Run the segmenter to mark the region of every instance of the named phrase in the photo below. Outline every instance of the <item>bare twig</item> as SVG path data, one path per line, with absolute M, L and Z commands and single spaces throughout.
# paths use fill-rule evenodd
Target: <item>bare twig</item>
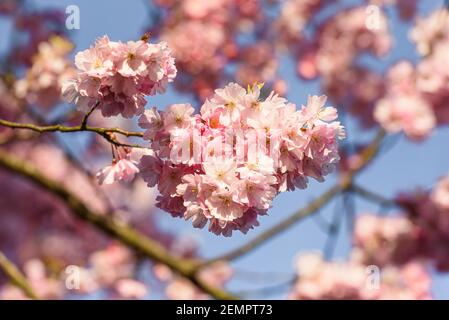
M 119 142 L 115 137 L 114 134 L 119 134 L 128 137 L 143 137 L 143 132 L 138 132 L 128 131 L 118 128 L 113 128 L 93 127 L 81 124 L 77 126 L 66 126 L 58 124 L 55 125 L 41 126 L 33 124 L 27 124 L 12 122 L 0 119 L 0 125 L 6 127 L 14 129 L 25 129 L 30 130 L 41 133 L 50 132 L 81 132 L 85 131 L 89 132 L 93 132 L 101 136 L 111 143 L 118 146 L 122 146 L 134 148 L 144 148 L 143 146 L 135 144 L 127 144 Z
M 385 197 L 365 188 L 357 184 L 353 184 L 351 187 L 351 191 L 360 196 L 368 200 L 378 204 L 382 206 L 383 207 L 393 207 L 398 205 L 395 200 L 386 198 Z

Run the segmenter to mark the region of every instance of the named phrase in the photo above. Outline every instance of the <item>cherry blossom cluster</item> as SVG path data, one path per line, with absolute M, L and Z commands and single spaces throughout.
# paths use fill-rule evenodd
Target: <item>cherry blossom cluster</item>
M 273 92 L 265 99 L 261 99 L 259 86 L 250 87 L 246 90 L 237 84 L 232 83 L 221 89 L 217 89 L 214 96 L 204 103 L 199 114 L 194 114 L 194 108 L 189 104 L 173 104 L 164 111 L 148 110 L 140 117 L 139 125 L 146 130 L 144 137 L 152 141 L 151 146 L 153 153 L 142 157 L 139 166 L 142 177 L 150 187 L 157 186 L 160 193 L 157 205 L 174 216 L 191 219 L 195 227 L 204 227 L 209 221 L 209 231 L 229 237 L 234 229 L 245 233 L 254 226 L 258 225 L 257 217 L 266 213 L 277 193 L 297 188 L 306 188 L 309 177 L 321 181 L 333 170 L 339 159 L 337 140 L 344 137 L 343 127 L 336 121 L 337 111 L 332 107 L 325 107 L 326 97 L 310 96 L 306 105 L 297 110 L 295 106 Z
M 298 279 L 289 296 L 290 299 L 318 299 L 385 300 L 392 300 L 403 299 L 407 300 L 430 299 L 430 277 L 426 269 L 420 263 L 411 263 L 399 268 L 392 266 L 376 269 L 351 260 L 344 262 L 328 262 L 323 259 L 320 254 L 309 253 L 300 256 L 296 263 Z
M 146 103 L 145 96 L 165 92 L 167 83 L 173 81 L 177 71 L 169 49 L 165 42 L 153 44 L 143 40 L 135 41 L 130 41 L 126 43 L 110 41 L 106 35 L 97 40 L 92 47 L 77 54 L 74 60 L 78 71 L 77 78 L 65 82 L 63 89 L 63 96 L 66 101 L 75 103 L 81 111 L 87 111 L 95 107 L 99 108 L 104 116 L 110 116 L 121 115 L 127 118 L 142 113 Z
M 162 18 L 153 20 L 158 22 L 150 26 L 150 31 L 168 43 L 177 61 L 177 66 L 181 72 L 175 87 L 182 92 L 194 93 L 195 97 L 201 102 L 213 93 L 214 89 L 223 85 L 232 79 L 240 83 L 265 82 L 274 88 L 276 83 L 283 90 L 282 83 L 277 74 L 278 63 L 273 46 L 269 33 L 271 21 L 265 12 L 264 3 L 258 0 L 213 0 L 205 2 L 201 0 L 184 0 L 180 1 L 164 0 L 157 0 L 155 4 L 155 16 Z M 275 6 L 271 2 L 268 7 Z M 228 66 L 233 65 L 232 71 Z
M 389 217 L 380 217 L 373 214 L 365 214 L 358 217 L 356 221 L 354 233 L 354 259 L 365 264 L 374 264 L 379 266 L 392 265 L 400 266 L 412 261 L 419 261 L 426 262 L 436 267 L 440 271 L 449 271 L 449 265 L 448 243 L 449 235 L 449 175 L 440 180 L 430 192 L 421 191 L 400 194 L 395 201 L 403 209 L 402 214 Z
M 418 230 L 419 234 L 419 240 L 415 244 L 419 254 L 418 257 L 422 257 L 426 259 L 440 271 L 449 271 L 449 251 L 447 246 L 449 237 L 449 175 L 440 180 L 430 192 L 420 191 L 413 192 L 408 194 L 404 193 L 399 195 L 397 201 L 404 210 L 407 218 L 411 220 Z
M 336 76 L 352 65 L 358 55 L 365 52 L 369 52 L 379 57 L 383 56 L 390 50 L 391 44 L 391 35 L 389 34 L 388 23 L 385 15 L 380 10 L 376 23 L 376 27 L 371 29 L 366 27 L 366 7 L 362 6 L 344 10 L 325 22 L 317 32 L 309 50 L 303 50 L 303 59 L 299 59 L 298 68 L 299 74 L 305 78 L 313 78 L 320 74 L 326 78 Z
M 308 24 L 316 24 L 313 33 L 309 36 L 303 25 L 301 33 L 293 33 L 297 36 L 295 41 L 288 38 L 283 40 L 283 45 L 288 48 L 297 63 L 297 73 L 304 80 L 311 80 L 319 78 L 323 92 L 337 105 L 341 108 L 348 111 L 358 119 L 364 127 L 371 127 L 377 124 L 373 119 L 373 109 L 376 102 L 384 93 L 385 85 L 381 74 L 359 62 L 361 57 L 369 55 L 373 58 L 383 58 L 391 48 L 392 39 L 386 15 L 382 8 L 377 7 L 372 27 L 367 27 L 370 7 L 366 5 L 345 8 L 327 19 L 319 19 L 316 15 L 333 2 L 326 1 L 291 1 L 285 2 L 284 6 L 293 6 L 303 14 Z M 298 26 L 298 21 L 291 19 L 284 19 L 280 25 L 280 38 L 289 32 L 287 26 L 292 23 Z
M 416 139 L 422 139 L 428 136 L 436 125 L 437 120 L 430 104 L 416 89 L 415 85 L 416 79 L 415 71 L 410 62 L 402 61 L 395 65 L 389 70 L 387 75 L 388 91 L 385 97 L 379 100 L 376 104 L 374 115 L 375 119 L 389 132 L 394 133 L 402 131 L 411 138 Z
M 38 51 L 33 58 L 33 65 L 27 70 L 26 77 L 15 82 L 15 92 L 18 98 L 25 99 L 28 104 L 33 105 L 37 105 L 46 108 L 53 107 L 56 103 L 60 101 L 60 94 L 63 82 L 75 76 L 75 70 L 67 56 L 73 48 L 73 44 L 64 38 L 57 36 L 53 36 L 46 42 L 41 42 L 38 47 Z
M 417 257 L 419 254 L 419 249 L 417 245 L 421 239 L 421 233 L 411 220 L 404 216 L 400 215 L 388 217 L 384 217 L 373 214 L 362 214 L 356 219 L 353 237 L 354 246 L 353 255 L 353 259 L 367 265 L 373 264 L 378 266 L 395 265 L 401 265 L 410 261 L 412 257 Z
M 304 40 L 306 27 L 314 15 L 319 12 L 319 10 L 323 9 L 328 2 L 321 0 L 308 0 L 304 1 L 300 0 L 289 0 L 282 2 L 280 9 L 280 13 L 274 23 L 277 31 L 282 40 L 281 41 L 286 45 L 293 41 Z
M 135 176 L 139 171 L 137 166 L 137 162 L 134 158 L 141 154 L 137 152 L 132 152 L 127 148 L 112 148 L 116 151 L 111 165 L 105 167 L 98 172 L 96 176 L 99 184 L 104 184 L 109 185 L 119 181 L 129 182 L 133 180 Z
M 106 248 L 97 251 L 90 255 L 87 265 L 76 270 L 80 275 L 77 294 L 86 294 L 95 292 L 99 290 L 109 290 L 112 299 L 140 299 L 145 297 L 148 293 L 147 285 L 142 282 L 135 279 L 135 271 L 136 264 L 135 257 L 130 250 L 116 243 L 112 242 Z M 70 281 L 69 274 L 64 278 L 65 282 Z
M 0 7 L 0 18 L 4 16 L 8 17 L 12 23 L 15 34 L 14 39 L 7 53 L 7 62 L 12 65 L 16 66 L 29 66 L 33 64 L 33 57 L 38 51 L 40 43 L 49 41 L 52 36 L 64 36 L 65 30 L 65 15 L 63 10 L 46 8 L 41 10 L 29 10 L 24 1 L 6 0 L 1 2 Z M 6 34 L 4 39 L 6 42 Z
M 436 12 L 426 19 L 420 18 L 410 37 L 417 43 L 419 52 L 430 55 L 413 72 L 419 74 L 422 82 L 434 88 L 414 90 L 413 95 L 392 90 L 390 81 L 384 81 L 384 75 L 360 63 L 360 58 L 368 53 L 375 58 L 382 58 L 390 51 L 392 42 L 387 15 L 390 8 L 395 8 L 403 21 L 412 21 L 417 15 L 418 0 L 368 0 L 362 5 L 345 8 L 329 18 L 322 19 L 319 14 L 335 3 L 319 0 L 304 1 L 292 0 L 269 4 L 269 8 L 278 10 L 279 14 L 273 19 L 259 1 L 219 0 L 202 5 L 200 0 L 186 0 L 180 1 L 160 0 L 156 5 L 162 10 L 157 14 L 164 17 L 164 24 L 150 28 L 172 47 L 183 75 L 175 88 L 181 91 L 194 91 L 199 101 L 210 95 L 214 87 L 220 86 L 220 79 L 235 79 L 241 83 L 265 82 L 278 93 L 285 94 L 288 85 L 278 76 L 278 67 L 281 53 L 288 50 L 296 61 L 298 74 L 303 79 L 308 80 L 320 77 L 323 92 L 335 103 L 357 117 L 365 127 L 373 127 L 380 123 L 389 132 L 403 131 L 413 139 L 424 139 L 437 124 L 447 123 L 449 117 L 445 101 L 445 88 L 434 87 L 446 82 L 441 76 L 442 72 L 432 72 L 444 57 L 444 46 L 436 43 L 446 43 L 445 36 L 440 37 L 439 30 L 447 29 L 441 12 Z M 192 37 L 197 37 L 194 49 L 189 41 Z M 312 33 L 306 32 L 309 26 L 313 27 Z M 232 64 L 236 68 L 224 68 Z M 438 49 L 430 51 L 430 47 Z
M 403 132 L 412 139 L 419 140 L 427 137 L 437 125 L 449 123 L 449 106 L 447 102 L 449 95 L 449 88 L 447 84 L 449 79 L 449 74 L 445 68 L 441 68 L 449 52 L 449 23 L 446 10 L 437 10 L 428 17 L 419 19 L 416 25 L 409 35 L 416 44 L 417 50 L 423 57 L 416 66 L 405 60 L 397 63 L 390 69 L 387 75 L 387 95 L 377 103 L 374 115 L 377 121 L 389 132 Z
M 9 21 L 12 25 L 11 30 L 15 31 L 9 43 L 10 48 L 2 53 L 0 71 L 0 116 L 4 119 L 12 120 L 23 114 L 23 107 L 28 101 L 40 107 L 53 107 L 60 98 L 60 94 L 53 91 L 70 72 L 69 68 L 70 62 L 64 58 L 70 50 L 70 45 L 64 34 L 64 21 L 65 17 L 63 11 L 50 9 L 37 10 L 29 11 L 23 1 L 5 0 L 0 5 L 0 19 Z M 25 79 L 17 80 L 23 77 L 23 68 L 28 71 L 26 76 L 29 80 Z M 18 91 L 9 89 L 17 86 L 21 87 Z M 4 34 L 4 43 L 8 43 L 6 34 Z M 39 78 L 39 70 L 45 73 Z M 53 58 L 54 65 L 49 64 Z M 34 67 L 35 62 L 39 65 Z M 46 53 L 50 56 L 45 57 Z

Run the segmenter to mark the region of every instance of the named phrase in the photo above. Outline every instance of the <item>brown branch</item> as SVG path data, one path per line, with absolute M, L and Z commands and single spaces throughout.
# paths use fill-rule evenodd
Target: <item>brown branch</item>
M 37 295 L 32 288 L 28 283 L 26 278 L 13 262 L 11 261 L 0 251 L 0 268 L 13 284 L 23 291 L 26 296 L 32 299 L 38 299 Z
M 236 297 L 225 291 L 217 287 L 211 286 L 199 278 L 198 273 L 200 262 L 196 260 L 182 258 L 174 256 L 168 253 L 167 250 L 154 240 L 149 238 L 127 225 L 116 220 L 109 216 L 101 215 L 92 211 L 77 197 L 58 183 L 46 177 L 36 170 L 32 165 L 5 152 L 0 150 L 0 166 L 8 170 L 16 173 L 24 177 L 57 196 L 65 202 L 75 216 L 95 226 L 102 231 L 113 237 L 147 257 L 153 260 L 166 265 L 175 272 L 188 279 L 199 288 L 216 299 L 236 299 Z
M 297 222 L 309 216 L 317 211 L 324 206 L 338 194 L 351 188 L 352 182 L 354 178 L 361 170 L 365 168 L 376 155 L 385 136 L 385 131 L 380 130 L 371 143 L 359 153 L 360 161 L 357 167 L 350 171 L 343 174 L 338 183 L 329 189 L 319 197 L 310 203 L 305 207 L 299 210 L 284 220 L 263 232 L 245 244 L 224 254 L 207 261 L 202 265 L 207 265 L 222 260 L 230 261 L 239 258 L 263 244 L 268 240 L 273 238 L 292 226 Z
M 95 127 L 87 126 L 87 124 L 83 123 L 77 126 L 66 126 L 58 124 L 54 125 L 41 126 L 33 124 L 26 124 L 13 122 L 0 119 L 0 125 L 6 127 L 14 129 L 25 129 L 34 131 L 39 133 L 52 132 L 61 132 L 65 133 L 70 132 L 81 132 L 85 131 L 89 132 L 93 132 L 101 136 L 111 143 L 115 145 L 120 146 L 136 148 L 143 148 L 143 146 L 135 144 L 127 144 L 119 142 L 114 136 L 114 134 L 119 134 L 128 137 L 143 137 L 143 132 L 138 132 L 128 131 L 118 128 L 111 128 Z

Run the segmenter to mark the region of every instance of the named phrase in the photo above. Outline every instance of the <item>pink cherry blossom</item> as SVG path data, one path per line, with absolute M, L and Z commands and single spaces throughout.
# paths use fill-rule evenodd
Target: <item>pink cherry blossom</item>
M 69 40 L 59 36 L 52 36 L 48 41 L 40 43 L 38 47 L 38 51 L 33 58 L 34 62 L 31 68 L 27 70 L 26 75 L 23 79 L 18 80 L 15 84 L 15 92 L 18 97 L 25 100 L 30 104 L 35 104 L 43 108 L 48 109 L 52 107 L 59 101 L 61 89 L 65 81 L 75 76 L 75 70 L 72 64 L 69 60 L 67 56 L 74 46 Z
M 165 130 L 169 131 L 175 128 L 184 128 L 190 125 L 190 117 L 194 112 L 194 108 L 189 104 L 175 104 L 170 106 L 169 106 L 164 114 L 164 126 Z
M 224 227 L 227 221 L 233 221 L 243 216 L 244 210 L 245 212 L 245 207 L 234 200 L 236 196 L 235 193 L 229 190 L 225 187 L 212 191 L 212 194 L 204 201 L 209 210 L 211 216 L 219 220 Z
M 130 182 L 134 178 L 135 174 L 139 172 L 139 168 L 137 166 L 137 162 L 130 159 L 130 154 L 125 151 L 118 151 L 118 159 L 113 159 L 111 166 L 107 166 L 98 172 L 96 176 L 99 184 L 112 184 L 118 181 Z
M 383 268 L 379 268 L 377 277 L 378 283 L 370 283 L 368 278 L 370 266 L 361 264 L 353 260 L 330 262 L 324 261 L 320 254 L 313 253 L 308 253 L 300 256 L 297 261 L 297 269 L 298 279 L 294 287 L 289 296 L 290 299 L 322 299 L 326 300 L 333 299 L 345 299 L 356 300 L 361 299 L 368 300 L 419 299 L 431 299 L 430 289 L 429 274 L 423 265 L 416 263 L 412 263 L 400 268 L 391 265 Z
M 151 45 L 143 41 L 128 41 L 126 44 L 122 43 L 119 44 L 116 52 L 114 52 L 115 57 L 120 63 L 117 71 L 122 75 L 126 77 L 130 77 L 138 75 L 143 75 L 147 70 L 146 64 L 148 53 L 151 49 Z M 157 76 L 153 76 L 154 78 L 158 78 Z
M 152 140 L 157 132 L 158 131 L 162 128 L 163 124 L 162 117 L 161 119 L 161 114 L 157 111 L 156 107 L 152 107 L 151 109 L 147 110 L 143 113 L 139 119 L 139 126 L 144 129 L 146 130 L 144 134 L 144 138 L 148 140 Z
M 119 296 L 126 299 L 139 299 L 144 298 L 147 294 L 147 290 L 146 286 L 142 283 L 138 281 L 131 279 L 122 279 L 117 281 L 115 285 L 116 290 Z
M 113 62 L 111 54 L 109 50 L 109 40 L 107 36 L 98 39 L 95 47 L 92 47 L 84 51 L 78 53 L 75 57 L 75 64 L 79 71 L 91 77 L 101 78 L 109 76 L 113 74 Z
M 247 231 L 258 225 L 257 216 L 266 214 L 277 194 L 283 191 L 306 187 L 309 177 L 323 182 L 325 176 L 332 172 L 339 159 L 337 148 L 338 140 L 344 138 L 344 129 L 336 119 L 337 113 L 335 108 L 325 106 L 326 97 L 311 96 L 306 106 L 298 110 L 294 104 L 272 92 L 265 99 L 261 98 L 261 85 L 251 86 L 246 90 L 234 82 L 221 89 L 217 89 L 212 97 L 203 103 L 200 114 L 194 114 L 194 108 L 189 104 L 179 104 L 171 105 L 163 111 L 152 109 L 142 115 L 139 122 L 141 127 L 145 129 L 145 138 L 151 140 L 151 155 L 142 156 L 139 166 L 141 175 L 150 187 L 157 185 L 160 195 L 157 199 L 157 206 L 175 216 L 191 220 L 194 227 L 203 228 L 209 221 L 209 230 L 214 233 L 230 236 L 233 230 Z
M 374 112 L 374 116 L 382 125 L 389 132 L 395 133 L 403 130 L 409 137 L 416 139 L 421 139 L 427 137 L 435 126 L 436 124 L 436 120 L 433 112 L 429 104 L 419 96 L 405 96 L 401 95 L 396 97 L 388 97 L 379 101 Z
M 227 85 L 224 89 L 217 89 L 214 96 L 211 101 L 216 107 L 216 108 L 220 108 L 220 123 L 224 125 L 224 126 L 228 126 L 236 122 L 240 121 L 240 114 L 243 109 L 243 98 L 246 94 L 245 89 L 235 83 L 232 83 Z
M 75 103 L 81 111 L 85 111 L 97 104 L 104 116 L 114 116 L 119 114 L 127 118 L 142 113 L 146 103 L 145 96 L 164 92 L 167 84 L 173 80 L 176 75 L 176 68 L 166 43 L 151 44 L 142 40 L 125 43 L 111 41 L 105 36 L 98 39 L 93 47 L 78 53 L 75 60 L 78 71 L 77 77 L 64 85 L 62 89 L 62 95 L 69 102 Z
M 354 233 L 354 242 L 355 248 L 353 252 L 353 256 L 354 260 L 360 261 L 365 264 L 374 264 L 378 266 L 384 266 L 388 264 L 396 264 L 400 265 L 409 261 L 411 257 L 416 256 L 420 254 L 420 250 L 417 245 L 421 239 L 420 229 L 414 225 L 412 221 L 403 216 L 385 217 L 380 217 L 373 214 L 365 214 L 358 217 L 356 221 Z

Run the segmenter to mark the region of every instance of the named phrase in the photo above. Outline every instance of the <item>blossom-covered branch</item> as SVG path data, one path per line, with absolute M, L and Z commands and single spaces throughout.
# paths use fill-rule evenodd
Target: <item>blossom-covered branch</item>
M 4 151 L 0 151 L 0 166 L 8 170 L 16 173 L 32 181 L 38 185 L 54 194 L 64 201 L 77 217 L 97 227 L 103 231 L 147 257 L 161 263 L 166 265 L 174 271 L 185 277 L 191 281 L 202 290 L 217 299 L 233 299 L 235 297 L 227 292 L 212 286 L 200 279 L 197 274 L 200 265 L 198 261 L 187 259 L 177 257 L 169 254 L 160 244 L 128 226 L 115 220 L 108 216 L 101 215 L 90 210 L 78 197 L 74 195 L 65 188 L 54 181 L 45 177 L 41 174 L 30 164 L 11 155 Z

